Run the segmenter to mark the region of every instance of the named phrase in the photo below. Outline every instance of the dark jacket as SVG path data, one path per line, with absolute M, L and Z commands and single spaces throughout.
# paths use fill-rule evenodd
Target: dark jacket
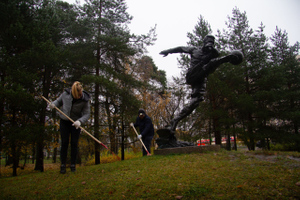
M 84 123 L 89 119 L 90 115 L 90 106 L 89 102 L 90 96 L 87 92 L 83 91 L 83 95 L 81 99 L 75 100 L 72 95 L 71 93 L 71 89 L 65 89 L 65 91 L 61 94 L 59 98 L 52 103 L 57 107 L 61 107 L 62 112 L 63 112 L 73 120 L 75 121 L 78 120 L 82 123 Z M 64 120 L 68 120 L 64 115 L 60 114 L 60 118 Z
M 144 115 L 146 116 L 142 119 L 141 120 L 138 116 L 134 125 L 135 127 L 139 127 L 140 132 L 143 138 L 153 138 L 154 134 L 154 129 L 151 118 L 147 115 Z

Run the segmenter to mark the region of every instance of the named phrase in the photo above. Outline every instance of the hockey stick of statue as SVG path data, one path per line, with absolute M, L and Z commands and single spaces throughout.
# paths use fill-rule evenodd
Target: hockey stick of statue
M 147 156 L 151 156 L 151 154 L 149 152 L 141 139 L 140 137 L 139 139 L 147 153 Z M 131 125 L 135 132 L 138 137 L 138 134 L 134 126 L 131 124 Z
M 93 139 L 98 143 L 104 147 L 114 155 L 120 160 L 119 156 L 109 150 L 109 148 L 96 138 L 82 127 L 80 126 L 79 128 Z M 58 108 L 55 105 L 55 109 L 63 115 L 69 120 L 73 123 L 74 123 L 74 120 L 73 120 Z M 48 104 L 51 104 L 51 102 L 43 96 L 40 97 L 45 100 Z

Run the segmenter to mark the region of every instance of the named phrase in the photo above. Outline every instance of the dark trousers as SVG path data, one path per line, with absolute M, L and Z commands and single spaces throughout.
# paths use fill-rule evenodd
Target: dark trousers
M 78 142 L 81 129 L 79 128 L 77 129 L 73 126 L 71 125 L 74 124 L 70 121 L 62 120 L 60 120 L 60 125 L 61 143 L 61 164 L 66 164 L 67 156 L 68 152 L 69 140 L 71 134 L 71 164 L 76 164 L 76 159 L 78 146 Z
M 151 148 L 150 150 L 151 145 L 152 137 L 148 138 L 150 137 L 146 138 L 142 138 L 142 140 L 149 153 L 151 153 Z M 147 155 L 147 151 L 145 150 L 144 146 L 142 147 L 143 151 L 143 156 L 146 156 Z

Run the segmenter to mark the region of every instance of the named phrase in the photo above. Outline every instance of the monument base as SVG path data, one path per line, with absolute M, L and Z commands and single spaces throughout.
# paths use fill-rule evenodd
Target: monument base
M 183 147 L 190 146 L 194 146 L 194 144 L 190 142 L 181 141 L 177 141 L 177 139 L 175 136 L 175 132 L 171 131 L 172 130 L 165 128 L 167 129 L 161 129 L 157 130 L 157 134 L 159 135 L 159 138 L 156 139 L 156 144 L 158 145 L 159 149 L 170 148 Z
M 208 151 L 219 151 L 220 149 L 220 145 L 209 145 L 205 146 L 190 146 L 182 147 L 170 148 L 160 149 L 154 150 L 154 155 L 163 155 L 176 154 L 180 154 L 197 153 L 202 153 Z

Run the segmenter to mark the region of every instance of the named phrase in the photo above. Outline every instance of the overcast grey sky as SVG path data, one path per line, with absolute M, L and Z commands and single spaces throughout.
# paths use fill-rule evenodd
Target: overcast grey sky
M 178 46 L 184 46 L 188 43 L 187 33 L 192 32 L 201 14 L 210 25 L 213 31 L 213 35 L 217 35 L 217 29 L 222 30 L 226 28 L 225 21 L 228 21 L 228 16 L 232 17 L 232 10 L 236 7 L 242 12 L 246 11 L 250 27 L 255 30 L 260 26 L 261 22 L 265 25 L 265 33 L 268 38 L 274 34 L 276 26 L 287 32 L 290 44 L 291 45 L 300 40 L 300 26 L 299 22 L 300 16 L 300 0 L 184 0 L 126 0 L 128 8 L 128 13 L 134 17 L 129 27 L 132 33 L 139 34 L 146 34 L 150 29 L 156 25 L 157 40 L 154 45 L 148 48 L 149 53 L 147 55 L 151 57 L 158 68 L 166 71 L 168 79 L 174 76 L 178 76 L 180 72 L 177 62 L 178 54 L 171 54 L 166 57 L 162 57 L 159 52 L 166 49 Z M 64 0 L 73 4 L 76 0 Z M 80 0 L 81 4 L 86 1 Z

